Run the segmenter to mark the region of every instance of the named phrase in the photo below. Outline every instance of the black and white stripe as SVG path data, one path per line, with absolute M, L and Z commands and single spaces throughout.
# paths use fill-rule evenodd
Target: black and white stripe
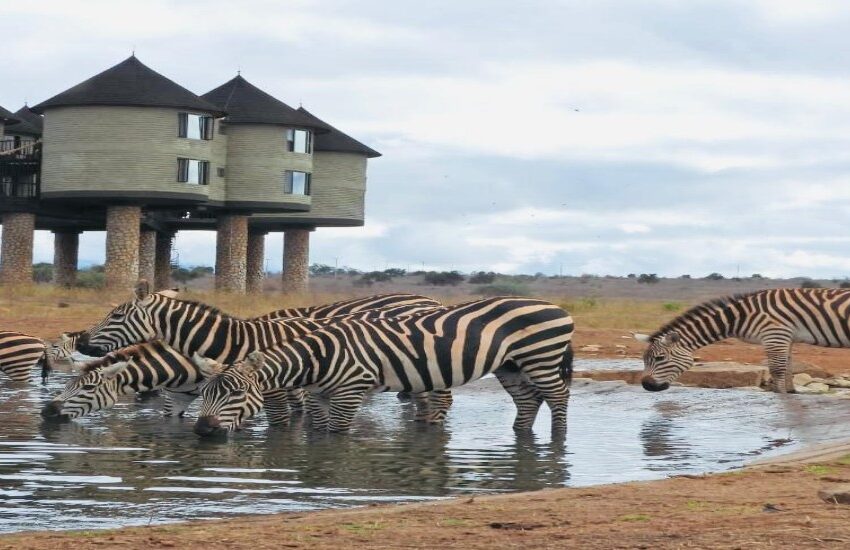
M 47 356 L 47 347 L 41 339 L 13 331 L 0 331 L 0 371 L 4 372 L 12 380 L 18 382 L 29 382 L 32 378 L 33 368 L 40 364 L 42 368 L 42 381 L 45 381 L 51 369 L 51 362 Z
M 713 300 L 696 306 L 667 324 L 649 336 L 635 335 L 639 340 L 648 342 L 649 346 L 644 354 L 643 387 L 652 391 L 664 390 L 694 363 L 693 352 L 709 344 L 732 337 L 748 342 L 762 344 L 766 352 L 774 390 L 781 393 L 794 392 L 791 358 L 792 343 L 798 342 L 827 347 L 850 347 L 850 291 L 838 289 L 772 289 Z
M 77 347 L 86 331 L 69 332 L 63 333 L 58 340 L 50 344 L 48 352 L 53 361 L 64 362 L 74 362 L 73 354 L 77 351 Z
M 300 386 L 310 391 L 314 426 L 335 431 L 347 430 L 355 413 L 368 393 L 378 391 L 432 392 L 462 385 L 493 372 L 514 400 L 519 411 L 513 427 L 529 430 L 543 401 L 550 406 L 554 433 L 562 433 L 566 426 L 566 414 L 572 368 L 571 338 L 574 323 L 566 311 L 548 302 L 524 298 L 492 298 L 449 307 L 406 318 L 378 320 L 350 320 L 338 322 L 293 341 L 253 354 L 241 364 L 222 370 L 209 365 L 199 365 L 210 379 L 202 391 L 204 416 L 215 417 L 199 421 L 199 433 L 205 434 L 234 428 L 257 410 L 234 411 L 258 401 L 257 397 L 276 390 Z M 254 393 L 254 399 L 246 399 L 243 393 L 229 399 L 227 393 L 237 386 L 241 392 Z M 446 404 L 434 402 L 437 411 Z
M 394 316 L 411 313 L 429 307 L 438 307 L 442 304 L 425 296 L 403 293 L 378 295 L 342 301 L 329 304 L 297 308 L 279 309 L 256 318 L 256 320 L 270 320 L 294 318 L 322 319 L 377 310 L 384 310 L 383 316 Z

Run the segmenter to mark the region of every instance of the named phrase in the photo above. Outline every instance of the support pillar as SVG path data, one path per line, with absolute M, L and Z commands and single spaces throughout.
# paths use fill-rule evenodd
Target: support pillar
M 4 284 L 31 284 L 33 275 L 33 244 L 35 224 L 35 215 L 30 213 L 7 213 L 2 216 L 2 246 L 0 246 L 0 282 Z
M 248 227 L 248 216 L 244 215 L 227 215 L 219 216 L 217 233 L 216 256 L 216 290 L 245 293 L 246 288 L 246 282 Z
M 109 206 L 106 212 L 106 256 L 105 271 L 107 288 L 114 289 L 132 289 L 139 279 L 139 243 L 141 212 L 141 208 L 137 206 Z
M 155 285 L 156 238 L 156 231 L 147 229 L 140 230 L 139 245 L 139 279 L 143 279 Z
M 171 284 L 171 262 L 172 246 L 174 235 L 166 233 L 156 233 L 155 254 L 155 264 L 154 287 L 156 291 L 170 288 Z
M 304 229 L 293 229 L 284 231 L 283 275 L 282 275 L 284 292 L 293 293 L 304 293 L 308 291 L 309 246 L 309 236 L 310 230 Z
M 247 258 L 246 291 L 253 293 L 261 293 L 263 289 L 263 283 L 265 276 L 264 262 L 265 250 L 265 233 L 251 231 L 248 236 L 247 253 Z
M 76 283 L 78 260 L 79 238 L 79 232 L 75 231 L 54 231 L 54 284 L 63 287 L 73 287 Z

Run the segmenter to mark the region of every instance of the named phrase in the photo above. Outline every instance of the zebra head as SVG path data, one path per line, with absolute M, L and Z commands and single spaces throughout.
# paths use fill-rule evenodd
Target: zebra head
M 62 391 L 42 408 L 41 414 L 44 418 L 61 419 L 73 419 L 113 406 L 121 394 L 118 374 L 128 367 L 131 361 L 120 361 L 109 365 L 99 366 L 103 363 L 93 364 L 84 368 L 81 374 L 68 382 Z
M 244 361 L 226 367 L 212 360 L 195 355 L 193 360 L 206 380 L 201 390 L 202 402 L 198 419 L 194 427 L 195 433 L 201 436 L 221 435 L 239 428 L 243 421 L 254 416 L 263 407 L 263 399 L 257 374 L 265 362 L 265 355 L 261 352 L 252 352 Z
M 653 337 L 638 334 L 634 335 L 637 340 L 650 343 L 643 356 L 644 368 L 642 379 L 642 386 L 649 391 L 662 391 L 668 389 L 671 383 L 677 379 L 683 372 L 691 368 L 694 362 L 693 351 L 684 345 L 680 334 L 675 331 L 669 331 L 664 334 Z
M 143 280 L 137 284 L 134 299 L 115 307 L 100 323 L 89 329 L 78 344 L 78 349 L 81 353 L 94 357 L 101 357 L 112 351 L 135 344 L 149 341 L 157 337 L 150 308 L 157 295 L 151 294 L 149 284 Z M 159 294 L 166 295 L 167 291 Z

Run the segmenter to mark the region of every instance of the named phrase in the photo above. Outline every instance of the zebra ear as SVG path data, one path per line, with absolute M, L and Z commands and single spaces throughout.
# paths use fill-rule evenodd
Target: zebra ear
M 675 331 L 671 331 L 664 336 L 663 343 L 668 346 L 677 343 L 681 338 L 679 333 Z
M 104 379 L 109 380 L 114 378 L 129 365 L 130 362 L 124 361 L 122 362 L 118 362 L 100 369 L 100 372 Z
M 157 292 L 158 295 L 164 296 L 168 298 L 177 298 L 178 292 L 179 294 L 179 290 L 178 288 L 174 288 L 172 289 L 167 289 Z
M 71 341 L 71 337 L 67 334 L 69 333 L 62 333 L 60 337 L 60 341 L 63 343 L 67 343 Z
M 649 343 L 650 339 L 650 336 L 645 334 L 637 333 L 633 332 L 631 333 L 634 339 L 640 342 Z
M 248 374 L 255 374 L 265 363 L 266 357 L 264 353 L 260 351 L 256 351 L 249 354 L 241 366 L 242 371 Z
M 223 369 L 221 365 L 210 359 L 203 357 L 197 352 L 195 352 L 192 357 L 192 361 L 199 370 L 204 378 L 211 378 L 221 373 Z
M 136 285 L 135 290 L 135 295 L 138 300 L 142 300 L 147 297 L 150 293 L 150 283 L 144 279 L 140 279 Z

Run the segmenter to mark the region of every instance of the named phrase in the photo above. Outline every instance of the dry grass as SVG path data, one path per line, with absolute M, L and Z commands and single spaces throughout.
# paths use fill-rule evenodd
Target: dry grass
M 116 292 L 86 289 L 61 289 L 46 284 L 17 287 L 0 287 L 0 328 L 27 332 L 43 338 L 56 338 L 61 332 L 83 329 L 98 321 L 114 306 L 130 298 L 130 292 Z M 565 308 L 573 314 L 578 328 L 651 331 L 685 309 L 685 304 L 652 300 L 609 298 L 581 298 L 561 295 L 542 297 Z M 273 291 L 258 295 L 242 295 L 200 290 L 189 290 L 180 295 L 185 298 L 209 303 L 235 316 L 252 317 L 275 309 L 333 302 L 354 297 L 352 292 L 318 292 L 295 296 Z M 470 296 L 444 295 L 428 292 L 436 299 L 448 304 L 471 300 Z M 369 294 L 368 290 L 359 294 Z

